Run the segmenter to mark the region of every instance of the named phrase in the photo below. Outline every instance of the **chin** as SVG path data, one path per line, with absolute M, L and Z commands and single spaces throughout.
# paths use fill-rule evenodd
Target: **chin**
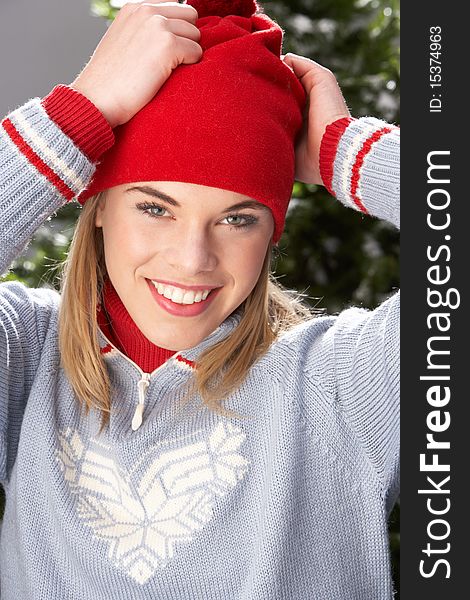
M 195 336 L 179 335 L 176 333 L 170 334 L 168 336 L 160 337 L 157 340 L 151 337 L 147 338 L 154 344 L 162 348 L 176 352 L 190 348 L 198 344 L 206 336 Z
M 141 330 L 147 338 L 154 344 L 160 347 L 177 352 L 191 348 L 197 345 L 219 326 L 222 321 L 218 319 L 205 319 L 203 323 L 191 322 L 191 319 L 176 318 L 181 321 L 178 323 L 171 323 L 172 317 L 168 319 L 156 319 L 150 330 L 148 330 L 148 321 L 146 327 Z M 152 335 L 156 331 L 160 332 L 158 336 Z

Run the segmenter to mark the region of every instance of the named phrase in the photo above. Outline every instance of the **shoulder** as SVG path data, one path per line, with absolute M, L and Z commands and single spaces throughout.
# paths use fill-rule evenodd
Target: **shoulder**
M 277 343 L 298 349 L 306 344 L 321 344 L 326 342 L 338 333 L 348 334 L 348 332 L 356 331 L 372 320 L 378 324 L 388 317 L 395 319 L 399 317 L 400 295 L 400 289 L 386 298 L 382 303 L 372 309 L 356 306 L 348 306 L 338 313 L 333 315 L 325 315 L 314 317 L 296 325 L 283 333 L 277 338 Z
M 327 390 L 332 387 L 329 381 L 331 375 L 332 361 L 328 339 L 331 331 L 338 319 L 338 315 L 319 315 L 299 323 L 280 333 L 269 349 L 267 353 L 261 360 L 261 366 L 269 366 L 270 375 L 275 379 L 277 373 L 279 378 L 278 383 L 286 390 L 292 391 L 303 385 L 302 381 L 307 379 L 314 380 Z
M 57 315 L 61 297 L 58 291 L 52 288 L 43 287 L 39 288 L 31 288 L 18 281 L 7 281 L 0 284 L 0 323 L 9 330 L 12 326 L 17 333 L 34 330 L 38 336 L 43 337 L 48 327 L 52 317 Z
M 19 281 L 7 281 L 0 284 L 0 299 L 24 305 L 28 304 L 37 309 L 51 309 L 58 308 L 60 301 L 60 295 L 58 291 L 53 288 L 46 287 L 34 288 L 30 287 Z
M 400 295 L 399 291 L 389 297 L 373 310 L 358 306 L 348 306 L 337 314 L 317 316 L 298 324 L 279 335 L 270 349 L 269 355 L 279 360 L 279 369 L 306 380 L 318 382 L 330 393 L 335 393 L 337 377 L 343 375 L 353 369 L 358 357 L 370 355 L 386 347 L 387 351 L 399 346 L 399 305 Z

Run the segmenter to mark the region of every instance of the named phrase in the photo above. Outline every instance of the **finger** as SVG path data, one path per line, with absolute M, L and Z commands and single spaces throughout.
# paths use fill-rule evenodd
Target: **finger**
M 179 37 L 179 47 L 183 53 L 179 59 L 179 64 L 192 64 L 199 61 L 203 55 L 203 51 L 200 45 L 196 42 L 190 39 Z
M 128 3 L 124 5 L 118 13 L 112 25 L 115 31 L 124 31 L 126 33 L 134 29 L 129 27 L 129 23 L 128 19 L 137 20 L 137 24 L 152 17 L 162 17 L 167 20 L 165 23 L 165 28 L 172 31 L 173 33 L 186 36 L 196 40 L 200 39 L 200 34 L 198 29 L 195 25 L 198 17 L 197 12 L 192 6 L 180 4 L 175 2 L 165 2 L 144 2 Z M 171 24 L 175 20 L 181 23 L 172 29 Z M 186 23 L 190 28 L 183 29 L 182 23 Z
M 292 69 L 298 78 L 301 78 L 305 75 L 310 71 L 323 74 L 331 73 L 331 71 L 313 60 L 309 58 L 294 54 L 295 53 L 287 53 L 282 60 Z
M 147 7 L 154 11 L 168 18 L 177 18 L 186 20 L 195 23 L 198 18 L 197 10 L 192 6 L 188 4 L 180 4 L 176 2 L 165 2 L 140 2 L 137 6 L 142 8 Z
M 165 24 L 165 29 L 170 32 L 181 37 L 187 38 L 198 43 L 201 37 L 201 33 L 199 29 L 194 25 L 184 20 L 180 19 L 169 19 Z

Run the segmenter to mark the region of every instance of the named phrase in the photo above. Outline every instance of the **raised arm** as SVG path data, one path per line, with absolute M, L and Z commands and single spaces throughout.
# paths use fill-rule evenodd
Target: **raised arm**
M 346 206 L 386 220 L 399 227 L 399 189 L 400 185 L 399 168 L 399 128 L 373 117 L 352 118 L 335 76 L 330 70 L 310 59 L 289 52 L 283 58 L 286 65 L 291 68 L 303 85 L 307 95 L 307 108 L 302 129 L 298 138 L 295 151 L 296 159 L 296 180 L 323 185 Z
M 66 86 L 58 86 L 43 100 L 34 98 L 4 118 L 0 124 L 0 273 L 4 273 L 13 261 L 25 248 L 40 225 L 59 208 L 77 195 L 89 182 L 95 170 L 95 162 L 103 151 L 112 145 L 114 137 L 110 126 L 92 103 L 81 94 Z
M 36 230 L 48 217 L 85 187 L 94 171 L 94 161 L 98 154 L 113 141 L 112 131 L 99 111 L 80 94 L 64 86 L 58 86 L 45 100 L 33 99 L 7 116 L 0 124 L 0 272 L 5 273 L 13 260 L 24 250 Z M 24 409 L 41 357 L 41 351 L 52 319 L 55 319 L 60 297 L 57 291 L 43 288 L 31 289 L 16 281 L 8 281 L 0 284 L 0 437 L 3 441 L 0 447 L 0 480 L 5 481 L 14 461 Z
M 400 401 L 400 293 L 398 290 L 373 310 L 356 307 L 346 308 L 334 320 L 333 324 L 321 339 L 320 348 L 312 348 L 311 353 L 320 352 L 326 356 L 325 385 L 334 390 L 335 404 L 342 417 L 357 437 L 382 489 L 385 510 L 389 513 L 397 497 L 399 488 L 399 461 L 400 439 L 399 419 Z M 323 142 L 320 163 L 327 184 L 338 199 L 351 208 L 388 221 L 399 227 L 399 130 L 373 118 L 367 117 L 353 121 L 337 121 L 327 128 Z
M 385 511 L 390 512 L 397 497 L 399 482 L 399 455 L 400 295 L 398 291 L 373 310 L 356 307 L 346 308 L 337 316 L 328 317 L 322 326 L 327 329 L 320 337 L 314 318 L 304 337 L 306 386 L 303 404 L 311 420 L 316 421 L 316 394 L 309 394 L 320 370 L 324 388 L 339 415 L 355 436 L 382 491 Z M 294 55 L 286 55 L 285 61 L 301 79 L 309 95 L 309 107 L 296 151 L 298 179 L 302 181 L 324 184 L 332 195 L 348 207 L 387 221 L 399 229 L 400 215 L 400 185 L 399 170 L 400 128 L 372 117 L 353 119 L 350 115 L 333 74 L 313 61 Z

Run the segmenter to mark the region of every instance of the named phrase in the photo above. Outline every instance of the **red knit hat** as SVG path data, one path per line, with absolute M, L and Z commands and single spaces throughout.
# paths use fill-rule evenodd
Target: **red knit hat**
M 271 209 L 275 223 L 273 242 L 277 243 L 283 231 L 285 216 L 293 189 L 295 164 L 295 141 L 301 126 L 306 97 L 303 86 L 288 66 L 280 59 L 283 34 L 281 27 L 266 15 L 255 0 L 187 0 L 198 12 L 197 26 L 201 32 L 200 44 L 204 52 L 198 63 L 179 65 L 151 101 L 125 124 L 115 129 L 115 145 L 103 155 L 89 186 L 77 199 L 82 205 L 91 196 L 114 186 L 141 181 L 177 181 L 210 186 L 240 193 L 259 201 Z

